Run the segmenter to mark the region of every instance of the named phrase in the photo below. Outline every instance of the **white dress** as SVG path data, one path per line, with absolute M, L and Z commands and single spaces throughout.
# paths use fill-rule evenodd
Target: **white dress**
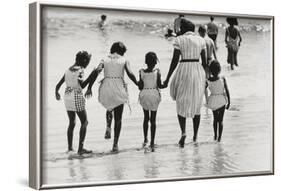
M 84 69 L 79 66 L 72 66 L 72 67 L 68 69 L 65 73 L 65 79 L 66 87 L 64 96 L 64 100 L 65 106 L 67 111 L 72 111 L 79 112 L 85 110 L 85 100 L 83 96 L 82 88 L 79 83 L 78 80 L 83 80 L 84 70 Z
M 104 59 L 103 59 L 98 67 L 98 70 L 104 69 L 104 78 L 101 82 L 99 89 L 99 94 L 98 99 L 101 104 L 108 110 L 110 111 L 122 104 L 128 103 L 129 96 L 128 95 L 127 86 L 124 80 L 124 76 L 125 66 L 128 63 L 124 57 L 117 54 L 111 54 Z
M 208 83 L 208 87 L 211 93 L 209 97 L 207 99 L 207 107 L 213 110 L 214 111 L 226 105 L 227 103 L 227 98 L 225 94 L 224 82 L 221 78 L 215 81 L 207 81 Z
M 161 100 L 160 90 L 158 89 L 157 82 L 157 74 L 159 70 L 154 70 L 151 72 L 144 72 L 143 68 L 141 71 L 140 69 L 140 75 L 144 85 L 143 88 L 139 94 L 139 101 L 144 110 L 157 111 L 159 104 Z
M 188 32 L 183 35 L 177 37 L 174 44 L 174 48 L 181 51 L 181 60 L 191 59 L 195 59 L 199 60 L 190 62 L 188 61 L 183 61 L 178 64 L 177 70 L 171 82 L 170 89 L 170 94 L 172 99 L 176 101 L 177 111 L 178 115 L 185 117 L 190 117 L 192 118 L 196 115 L 200 115 L 200 111 L 202 106 L 206 80 L 205 75 L 206 75 L 201 63 L 199 61 L 201 51 L 206 48 L 205 40 L 201 37 L 196 35 L 192 32 Z

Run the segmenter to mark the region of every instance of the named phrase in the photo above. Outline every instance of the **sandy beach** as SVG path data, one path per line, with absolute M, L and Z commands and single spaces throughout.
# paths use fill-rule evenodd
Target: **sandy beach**
M 111 153 L 112 140 L 104 140 L 105 124 L 105 110 L 97 101 L 98 88 L 102 75 L 98 79 L 93 88 L 93 97 L 86 102 L 89 123 L 85 146 L 94 151 L 93 156 L 83 159 L 69 158 L 67 152 L 67 139 L 66 135 L 68 120 L 63 101 L 58 102 L 55 98 L 55 86 L 67 68 L 73 64 L 76 52 L 80 50 L 86 50 L 93 54 L 90 64 L 86 71 L 86 76 L 97 66 L 101 58 L 107 55 L 109 48 L 114 41 L 121 41 L 125 43 L 128 49 L 126 56 L 131 63 L 132 69 L 135 74 L 144 66 L 144 54 L 151 50 L 156 52 L 160 60 L 158 67 L 165 78 L 172 56 L 173 47 L 171 42 L 163 37 L 167 27 L 171 26 L 176 15 L 168 14 L 161 14 L 161 18 L 152 14 L 131 14 L 123 12 L 107 11 L 109 28 L 104 31 L 97 29 L 96 24 L 102 11 L 87 11 L 52 8 L 44 12 L 45 19 L 43 29 L 43 66 L 45 71 L 43 88 L 43 151 L 43 183 L 50 185 L 72 183 L 96 183 L 110 181 L 120 181 L 157 179 L 162 178 L 190 178 L 205 176 L 245 174 L 253 172 L 263 172 L 271 169 L 272 153 L 272 57 L 271 48 L 270 25 L 269 21 L 254 19 L 239 19 L 243 41 L 238 54 L 239 67 L 231 72 L 226 62 L 227 51 L 224 42 L 225 17 L 216 18 L 219 24 L 218 49 L 217 55 L 222 67 L 222 75 L 226 76 L 231 96 L 231 108 L 225 112 L 222 142 L 218 143 L 213 141 L 212 111 L 202 106 L 200 125 L 197 144 L 192 142 L 192 126 L 191 119 L 187 119 L 187 138 L 185 148 L 181 149 L 176 145 L 180 136 L 180 130 L 177 119 L 176 107 L 169 94 L 169 87 L 161 91 L 162 99 L 158 111 L 157 119 L 156 142 L 157 146 L 154 153 L 146 152 L 141 148 L 143 140 L 142 126 L 143 114 L 142 109 L 138 102 L 138 96 L 139 90 L 125 77 L 128 83 L 132 113 L 126 105 L 123 116 L 123 124 L 119 144 L 120 152 L 116 154 Z M 197 24 L 209 22 L 207 16 L 187 16 Z M 78 118 L 74 134 L 74 149 L 78 147 L 79 122 Z M 64 85 L 60 92 L 63 96 Z

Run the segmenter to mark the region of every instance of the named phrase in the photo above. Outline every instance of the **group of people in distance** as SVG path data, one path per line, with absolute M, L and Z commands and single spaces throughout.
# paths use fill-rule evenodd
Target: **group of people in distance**
M 169 83 L 171 98 L 176 101 L 176 107 L 179 125 L 181 130 L 181 135 L 178 143 L 180 147 L 184 147 L 186 136 L 186 118 L 192 118 L 193 124 L 193 141 L 197 142 L 197 136 L 200 123 L 200 112 L 205 94 L 207 107 L 213 110 L 214 122 L 213 120 L 214 136 L 214 140 L 221 141 L 223 128 L 223 121 L 224 111 L 230 107 L 230 95 L 227 84 L 226 79 L 220 76 L 221 68 L 220 64 L 217 60 L 215 43 L 206 35 L 207 31 L 206 27 L 200 26 L 198 30 L 199 35 L 195 34 L 195 25 L 190 21 L 181 16 L 179 26 L 175 26 L 176 36 L 173 43 L 174 49 L 173 54 L 168 73 L 164 81 L 161 80 L 161 74 L 160 69 L 155 66 L 160 62 L 156 53 L 152 51 L 146 52 L 144 60 L 147 67 L 139 70 L 139 78 L 138 80 L 131 70 L 130 63 L 125 56 L 127 49 L 125 45 L 121 42 L 116 42 L 112 44 L 109 55 L 105 56 L 87 78 L 84 78 L 84 71 L 87 67 L 92 55 L 85 51 L 79 51 L 76 56 L 74 65 L 67 69 L 63 76 L 56 86 L 55 91 L 56 99 L 60 101 L 59 89 L 65 81 L 66 87 L 64 97 L 64 101 L 68 116 L 69 122 L 67 133 L 68 143 L 68 151 L 73 151 L 72 140 L 76 114 L 79 118 L 81 122 L 81 126 L 79 136 L 78 154 L 81 155 L 93 152 L 84 148 L 84 144 L 88 122 L 87 113 L 85 107 L 85 97 L 89 99 L 92 95 L 92 87 L 99 74 L 103 71 L 104 77 L 99 87 L 98 100 L 103 105 L 106 110 L 107 127 L 105 135 L 105 138 L 111 138 L 111 122 L 114 118 L 114 134 L 112 151 L 117 153 L 119 140 L 122 124 L 122 117 L 124 104 L 128 103 L 129 98 L 127 85 L 124 79 L 124 72 L 129 78 L 140 89 L 139 98 L 139 102 L 143 109 L 144 118 L 143 123 L 143 130 L 144 138 L 143 147 L 149 149 L 153 152 L 155 148 L 156 120 L 158 106 L 161 101 L 160 89 L 167 88 Z M 230 25 L 227 30 L 226 35 L 226 42 L 235 45 L 234 40 L 239 36 L 240 40 L 237 46 L 241 44 L 241 37 L 239 31 L 233 26 L 237 24 L 237 18 L 227 18 L 227 21 Z M 150 124 L 151 137 L 150 144 L 148 144 L 148 132 Z M 229 50 L 228 53 L 235 57 L 238 54 L 231 53 L 235 50 Z M 83 94 L 82 90 L 87 86 L 87 90 L 84 96 Z M 216 38 L 214 34 L 216 30 L 212 30 L 213 37 Z

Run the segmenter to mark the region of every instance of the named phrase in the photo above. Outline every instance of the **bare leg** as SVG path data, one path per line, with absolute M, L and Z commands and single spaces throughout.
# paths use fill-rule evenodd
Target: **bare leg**
M 180 138 L 179 145 L 180 147 L 184 147 L 186 135 L 186 118 L 179 115 L 178 114 L 178 119 L 181 130 L 181 140 Z
M 153 152 L 154 150 L 155 141 L 154 143 L 155 140 L 156 128 L 156 119 L 157 111 L 151 111 L 151 116 L 150 120 L 151 124 L 151 139 L 150 146 L 152 150 Z
M 218 111 L 216 110 L 214 111 L 213 112 L 213 122 L 214 136 L 214 140 L 217 140 L 217 134 L 218 120 Z
M 106 125 L 107 125 L 106 129 L 105 136 L 104 138 L 106 139 L 110 139 L 111 137 L 111 125 L 113 117 L 112 111 L 108 111 L 107 109 L 106 114 Z
M 200 123 L 200 115 L 195 115 L 193 119 L 193 129 L 194 133 L 193 137 L 193 141 L 196 142 L 197 138 L 198 131 Z
M 69 124 L 67 132 L 68 147 L 68 151 L 73 151 L 73 145 L 72 147 L 73 141 L 73 133 L 76 122 L 75 117 L 75 112 L 73 111 L 67 111 L 68 116 L 69 120 Z
M 93 151 L 89 151 L 85 149 L 84 148 L 84 142 L 86 135 L 87 127 L 88 123 L 86 110 L 84 110 L 80 112 L 77 112 L 77 114 L 80 120 L 81 124 L 79 135 L 79 141 L 78 154 L 85 154 L 90 153 Z
M 219 129 L 218 142 L 222 141 L 221 140 L 223 129 L 223 119 L 225 110 L 225 106 L 219 109 L 218 122 L 219 120 Z
M 150 119 L 149 115 L 149 111 L 144 109 L 143 108 L 144 115 L 143 128 L 144 140 L 143 147 L 145 147 L 148 142 L 147 135 L 148 131 L 148 127 L 149 117 Z
M 234 65 L 238 66 L 237 57 L 237 53 L 239 52 L 235 52 L 233 53 L 234 59 Z
M 124 104 L 120 105 L 115 108 L 114 109 L 114 136 L 113 147 L 112 151 L 118 151 L 118 143 L 121 130 L 122 124 L 122 117 L 124 105 L 122 105 Z

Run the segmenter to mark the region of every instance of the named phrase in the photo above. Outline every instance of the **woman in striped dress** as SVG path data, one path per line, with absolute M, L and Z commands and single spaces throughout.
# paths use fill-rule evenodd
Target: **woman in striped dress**
M 185 19 L 182 19 L 181 27 L 182 35 L 177 37 L 174 44 L 174 51 L 173 56 L 168 74 L 166 79 L 163 85 L 167 86 L 171 76 L 178 65 L 176 73 L 174 76 L 170 86 L 170 92 L 172 99 L 176 101 L 178 118 L 179 123 L 181 130 L 181 137 L 179 143 L 179 147 L 184 147 L 185 140 L 186 136 L 185 123 L 186 125 L 186 118 L 189 117 L 193 118 L 193 131 L 194 129 L 193 141 L 197 141 L 197 134 L 200 122 L 200 110 L 202 105 L 203 99 L 206 80 L 205 78 L 206 76 L 204 69 L 206 66 L 206 44 L 203 38 L 194 34 L 195 26 L 192 22 Z M 178 64 L 180 56 L 181 58 L 180 64 Z M 202 65 L 199 61 L 200 57 L 202 61 Z
M 84 149 L 83 147 L 86 134 L 86 129 L 88 124 L 87 115 L 85 107 L 85 100 L 83 96 L 82 89 L 88 84 L 88 79 L 83 82 L 84 70 L 88 65 L 90 61 L 91 55 L 85 51 L 81 51 L 76 54 L 75 64 L 68 69 L 67 70 L 64 75 L 59 82 L 56 87 L 56 100 L 60 100 L 59 90 L 61 86 L 65 81 L 66 87 L 64 97 L 64 101 L 67 112 L 69 119 L 69 124 L 67 132 L 68 144 L 68 152 L 73 151 L 72 143 L 73 137 L 73 133 L 75 125 L 75 118 L 77 114 L 81 122 L 81 126 L 79 136 L 79 142 L 78 153 L 79 155 L 92 153 L 92 151 Z

